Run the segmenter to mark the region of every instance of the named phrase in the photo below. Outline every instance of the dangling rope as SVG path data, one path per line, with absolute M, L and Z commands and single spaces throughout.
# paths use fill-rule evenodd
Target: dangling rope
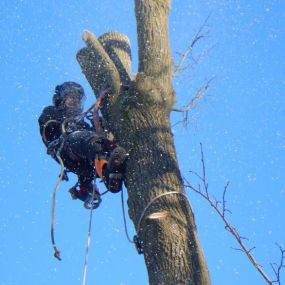
M 126 221 L 125 212 L 123 195 L 123 191 L 122 190 L 121 197 L 122 207 L 124 223 L 126 236 L 129 242 L 135 244 L 135 246 L 139 254 L 142 254 L 143 252 L 142 242 L 139 236 L 139 235 L 141 228 L 141 223 L 144 217 L 146 212 L 154 202 L 155 201 L 162 197 L 167 195 L 171 195 L 175 194 L 177 195 L 181 195 L 185 197 L 188 204 L 192 212 L 192 208 L 190 203 L 185 193 L 176 191 L 172 191 L 164 193 L 161 194 L 152 199 L 146 206 L 143 210 L 140 217 L 138 221 L 137 229 L 137 233 L 134 237 L 133 240 L 130 239 L 127 228 Z
M 155 201 L 160 198 L 164 196 L 169 195 L 175 194 L 184 196 L 186 199 L 186 200 L 192 212 L 192 208 L 185 193 L 176 191 L 171 191 L 169 192 L 163 193 L 157 196 L 150 201 L 144 209 L 142 213 L 138 222 L 138 227 L 137 225 L 138 233 L 140 232 L 140 226 L 142 221 L 144 217 L 146 212 L 148 209 L 153 203 Z
M 172 191 L 164 193 L 161 194 L 152 199 L 146 206 L 142 212 L 142 213 L 138 221 L 138 225 L 137 227 L 138 231 L 137 232 L 137 237 L 136 235 L 133 239 L 133 241 L 130 237 L 127 226 L 126 219 L 125 209 L 124 202 L 123 190 L 121 190 L 121 201 L 123 217 L 125 233 L 127 238 L 130 243 L 135 244 L 137 243 L 138 235 L 140 231 L 140 226 L 142 221 L 144 217 L 146 212 L 154 202 L 155 201 L 160 198 L 167 195 L 173 195 L 171 194 L 181 195 L 185 197 L 188 204 L 191 210 L 192 210 L 192 208 L 187 197 L 185 193 L 176 191 Z
M 126 220 L 125 209 L 124 205 L 124 201 L 123 190 L 121 190 L 121 201 L 122 207 L 123 217 L 125 232 L 127 238 L 130 243 L 134 243 L 134 242 L 130 237 L 128 233 L 128 230 Z
M 55 211 L 56 197 L 56 193 L 63 179 L 64 175 L 64 165 L 63 161 L 60 156 L 58 151 L 56 154 L 56 156 L 60 163 L 61 167 L 61 171 L 60 176 L 53 191 L 52 198 L 52 209 L 51 228 L 51 239 L 54 250 L 54 257 L 58 259 L 59 260 L 61 260 L 60 253 L 60 252 L 57 248 L 55 242 L 54 233 L 54 229 Z
M 56 184 L 52 194 L 52 207 L 51 228 L 51 239 L 52 245 L 54 249 L 54 257 L 58 259 L 59 260 L 61 260 L 60 253 L 60 252 L 56 246 L 55 242 L 54 227 L 55 215 L 56 195 L 57 191 L 61 183 L 64 178 L 65 172 L 64 173 L 65 167 L 63 161 L 60 156 L 60 153 L 63 147 L 65 139 L 66 133 L 66 125 L 70 120 L 70 118 L 67 118 L 61 124 L 58 120 L 52 119 L 48 120 L 43 126 L 42 132 L 42 136 L 45 143 L 48 147 L 49 143 L 48 140 L 46 136 L 46 129 L 49 124 L 52 123 L 60 124 L 61 126 L 62 135 L 56 140 L 59 145 L 59 148 L 56 153 L 55 156 L 60 164 L 61 165 L 61 169 L 60 176 Z M 95 104 L 92 104 L 87 110 L 75 118 L 71 118 L 73 120 L 80 120 L 84 118 L 91 111 Z M 92 197 L 92 204 L 94 199 L 94 198 L 94 194 Z M 94 190 L 93 188 L 93 193 L 95 193 Z M 93 208 L 92 206 L 91 209 Z M 91 230 L 91 225 L 90 228 Z
M 162 197 L 167 195 L 171 195 L 175 194 L 177 195 L 181 195 L 185 197 L 187 202 L 190 207 L 191 211 L 192 209 L 192 208 L 189 202 L 187 197 L 184 193 L 176 191 L 172 191 L 164 193 L 163 193 L 153 198 L 146 206 L 142 212 L 138 222 L 138 228 L 137 226 L 138 232 L 139 233 L 140 231 L 141 223 L 144 216 L 149 207 L 151 206 L 153 202 Z
M 90 210 L 89 223 L 88 230 L 87 243 L 85 255 L 85 261 L 84 265 L 83 278 L 82 285 L 85 285 L 86 283 L 87 272 L 88 266 L 88 259 L 89 251 L 91 243 L 91 233 L 92 221 L 93 211 L 93 207 L 91 206 Z M 97 185 L 95 184 L 95 180 L 94 180 L 92 196 L 91 205 L 93 205 L 94 198 L 95 196 L 95 192 L 98 191 Z
M 63 161 L 60 156 L 60 153 L 63 147 L 64 143 L 64 139 L 63 139 L 60 144 L 59 148 L 56 153 L 56 157 L 59 162 L 61 166 L 61 169 L 60 176 L 56 184 L 52 194 L 52 208 L 51 229 L 51 239 L 52 245 L 54 249 L 54 257 L 58 259 L 59 260 L 61 260 L 60 252 L 56 246 L 55 241 L 54 227 L 55 215 L 56 195 L 58 189 L 64 177 L 64 169 L 65 167 Z M 56 123 L 60 124 L 57 120 L 51 119 L 46 122 L 43 127 L 43 131 L 42 133 L 44 142 L 48 145 L 48 141 L 46 135 L 46 129 L 49 123 Z M 61 125 L 62 133 L 63 137 L 66 134 L 65 125 L 68 120 L 67 118 Z M 84 112 L 80 115 L 80 119 L 81 118 L 85 117 L 88 112 L 93 108 L 94 104 L 92 106 L 87 109 L 88 110 Z

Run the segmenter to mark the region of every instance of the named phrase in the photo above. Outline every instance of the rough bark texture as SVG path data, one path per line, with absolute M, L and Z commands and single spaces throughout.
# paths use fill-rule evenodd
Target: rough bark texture
M 87 46 L 78 52 L 77 58 L 87 79 L 97 95 L 102 88 L 111 87 L 114 94 L 103 108 L 103 113 L 107 126 L 130 155 L 127 168 L 128 202 L 130 216 L 143 243 L 144 255 L 151 285 L 209 285 L 210 281 L 206 265 L 197 235 L 193 213 L 185 195 L 176 156 L 170 124 L 169 116 L 175 97 L 172 87 L 171 73 L 172 61 L 170 53 L 168 31 L 168 17 L 170 1 L 164 0 L 135 0 L 137 23 L 139 54 L 139 70 L 135 77 L 131 78 L 130 66 L 131 60 L 129 40 L 125 36 L 118 33 L 107 33 L 97 39 L 94 35 L 86 31 L 83 38 Z M 161 194 L 175 191 L 183 194 L 174 193 L 156 198 Z

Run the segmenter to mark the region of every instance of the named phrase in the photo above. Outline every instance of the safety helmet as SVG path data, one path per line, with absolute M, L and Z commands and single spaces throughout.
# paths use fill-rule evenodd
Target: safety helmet
M 80 100 L 81 104 L 85 98 L 86 98 L 83 87 L 79 84 L 75 82 L 69 81 L 67 82 L 62 83 L 64 84 L 58 85 L 56 86 L 54 95 L 53 96 L 53 104 L 58 107 L 66 98 L 70 96 L 75 97 Z

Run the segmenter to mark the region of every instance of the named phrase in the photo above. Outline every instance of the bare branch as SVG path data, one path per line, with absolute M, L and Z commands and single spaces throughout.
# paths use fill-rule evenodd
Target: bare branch
M 224 188 L 222 202 L 223 200 L 222 204 L 222 208 L 223 206 L 222 211 L 224 217 L 226 210 L 227 212 L 226 206 L 226 202 L 225 198 L 227 189 L 228 189 L 229 183 L 228 181 Z
M 243 252 L 244 251 L 240 248 L 236 248 L 232 247 L 230 248 L 237 251 L 239 251 Z
M 203 181 L 202 175 L 201 177 L 197 172 L 191 171 L 188 172 L 192 173 L 201 180 Z
M 218 208 L 221 203 L 222 205 L 221 201 L 217 200 L 213 195 L 213 199 L 215 202 L 215 206 Z
M 177 112 L 183 113 L 183 119 L 180 121 L 179 121 L 172 126 L 173 127 L 181 123 L 185 126 L 187 127 L 187 126 L 189 122 L 189 112 L 195 105 L 198 101 L 204 97 L 210 86 L 210 84 L 214 78 L 212 78 L 206 82 L 204 86 L 199 89 L 196 94 L 187 105 L 180 109 L 178 108 L 172 108 L 172 111 Z
M 172 76 L 174 77 L 178 75 L 181 71 L 186 69 L 189 68 L 189 64 L 187 68 L 182 68 L 183 65 L 186 60 L 191 57 L 193 59 L 192 53 L 194 47 L 197 43 L 198 42 L 209 34 L 209 30 L 204 31 L 207 26 L 208 21 L 210 17 L 210 13 L 207 18 L 206 18 L 204 22 L 200 27 L 198 31 L 195 35 L 190 44 L 185 50 L 185 51 L 181 53 L 181 56 L 177 64 L 174 65 L 173 75 Z M 195 64 L 196 63 L 198 62 L 194 60 Z
M 178 108 L 172 108 L 172 111 L 177 112 L 186 113 L 195 105 L 197 101 L 204 97 L 205 94 L 209 88 L 211 81 L 215 78 L 211 78 L 211 79 L 207 81 L 205 85 L 198 90 L 196 94 L 186 106 L 180 109 Z
M 194 58 L 193 53 L 193 48 L 198 42 L 209 34 L 209 30 L 206 29 L 210 15 L 210 13 L 195 35 L 190 44 L 185 50 L 185 51 L 180 54 L 180 58 L 178 64 L 174 65 L 174 68 L 172 76 L 174 77 L 178 75 L 182 71 L 189 70 L 195 65 L 199 63 L 209 52 L 209 50 L 200 54 L 197 59 Z M 189 124 L 188 117 L 188 113 L 191 108 L 195 105 L 197 101 L 203 98 L 209 87 L 210 83 L 213 79 L 212 78 L 203 86 L 197 91 L 195 95 L 192 99 L 187 105 L 182 108 L 173 108 L 171 111 L 184 113 L 184 116 L 182 120 L 176 123 L 171 127 L 173 127 L 181 123 L 186 126 Z M 185 65 L 184 64 L 187 59 L 191 59 L 191 62 Z
M 279 264 L 275 263 L 272 263 L 270 264 L 273 271 L 275 275 L 276 279 L 276 280 L 272 282 L 275 283 L 279 285 L 281 285 L 281 278 L 280 280 L 281 271 L 284 267 L 285 268 L 284 262 L 285 256 L 285 249 L 283 249 L 277 242 L 276 245 L 279 249 L 281 254 Z
M 246 237 L 240 236 L 240 239 L 249 241 L 250 240 Z
M 247 257 L 251 263 L 261 275 L 268 284 L 272 285 L 276 283 L 280 285 L 280 272 L 284 267 L 285 251 L 282 247 L 277 244 L 280 250 L 281 254 L 281 259 L 279 264 L 270 264 L 273 270 L 276 277 L 275 281 L 271 280 L 264 271 L 261 265 L 257 262 L 252 253 L 255 247 L 250 248 L 248 249 L 245 244 L 243 240 L 249 240 L 245 237 L 241 236 L 235 228 L 229 221 L 226 216 L 226 212 L 230 212 L 226 207 L 226 201 L 225 197 L 229 184 L 229 182 L 225 185 L 223 193 L 222 204 L 222 209 L 219 208 L 219 203 L 216 198 L 212 198 L 209 194 L 208 187 L 209 186 L 206 177 L 206 170 L 202 143 L 200 143 L 201 158 L 202 170 L 202 176 L 193 171 L 189 172 L 193 174 L 202 182 L 203 187 L 203 191 L 200 186 L 202 185 L 198 184 L 198 188 L 194 186 L 189 184 L 184 186 L 190 189 L 201 196 L 208 201 L 210 205 L 216 212 L 221 218 L 225 225 L 225 229 L 233 235 L 240 247 L 233 249 L 241 251 L 246 254 Z M 188 181 L 185 178 L 184 181 Z
M 249 252 L 253 251 L 256 247 L 255 246 L 250 249 L 249 248 Z

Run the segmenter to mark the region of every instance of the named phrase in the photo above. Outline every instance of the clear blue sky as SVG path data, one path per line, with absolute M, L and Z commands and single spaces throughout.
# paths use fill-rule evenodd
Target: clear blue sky
M 189 170 L 200 171 L 199 142 L 203 142 L 210 192 L 219 198 L 226 182 L 230 181 L 227 204 L 233 213 L 230 218 L 241 234 L 249 238 L 248 247 L 256 246 L 254 253 L 268 274 L 272 273 L 269 262 L 279 262 L 279 253 L 274 242 L 285 246 L 284 215 L 285 175 L 285 81 L 284 77 L 285 65 L 284 47 L 285 43 L 285 1 L 232 1 L 181 1 L 175 0 L 172 5 L 170 21 L 170 33 L 173 56 L 177 59 L 176 53 L 184 50 L 207 16 L 211 13 L 209 21 L 210 35 L 198 44 L 194 52 L 197 57 L 204 49 L 209 51 L 200 64 L 173 81 L 178 100 L 177 106 L 183 106 L 192 98 L 198 88 L 210 78 L 215 78 L 207 95 L 190 113 L 190 124 L 186 130 L 180 125 L 173 128 L 182 173 L 190 179 Z M 53 259 L 50 241 L 51 196 L 60 167 L 46 155 L 38 131 L 37 118 L 43 107 L 50 104 L 54 86 L 68 80 L 76 81 L 83 85 L 89 97 L 86 106 L 93 102 L 92 92 L 85 79 L 75 58 L 76 51 L 82 47 L 81 34 L 84 29 L 88 29 L 99 35 L 107 31 L 115 30 L 127 34 L 131 39 L 133 51 L 133 70 L 135 74 L 137 64 L 135 23 L 133 1 L 74 1 L 1 0 L 0 5 L 0 29 L 1 45 L 0 49 L 1 87 L 0 106 L 1 110 L 0 189 L 1 214 L 0 223 L 0 285 L 42 284 L 81 284 L 89 214 L 79 201 L 72 201 L 67 191 L 75 180 L 62 184 L 58 194 L 56 217 L 56 241 L 62 252 L 63 262 Z M 104 197 L 102 205 L 94 214 L 94 218 L 87 284 L 130 285 L 143 285 L 148 283 L 143 260 L 125 238 L 119 196 L 109 194 Z M 265 284 L 243 254 L 232 249 L 236 244 L 212 210 L 200 197 L 193 193 L 189 193 L 189 198 L 194 210 L 199 234 L 214 285 Z M 173 114 L 173 124 L 181 119 L 181 115 Z M 133 227 L 129 221 L 129 229 L 133 234 Z

